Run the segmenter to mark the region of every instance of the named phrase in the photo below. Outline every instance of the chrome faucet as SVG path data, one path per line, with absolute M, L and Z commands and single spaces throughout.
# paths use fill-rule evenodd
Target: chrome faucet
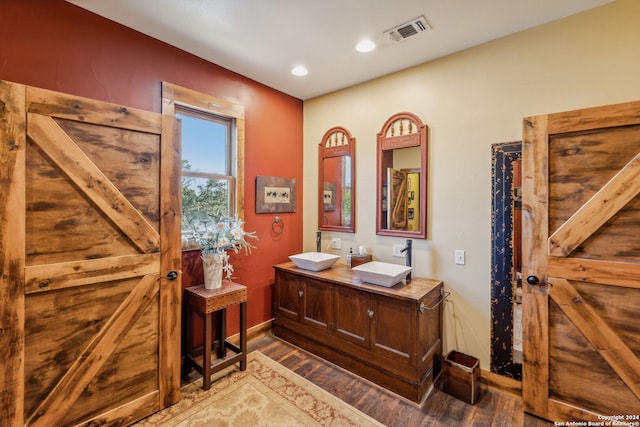
M 404 253 L 405 253 L 406 265 L 408 267 L 412 267 L 412 240 L 407 238 L 405 247 L 399 252 Z M 409 273 L 406 277 L 407 279 L 411 279 L 411 272 L 409 272 Z
M 321 252 L 321 232 L 319 231 L 317 231 L 316 236 L 316 252 Z

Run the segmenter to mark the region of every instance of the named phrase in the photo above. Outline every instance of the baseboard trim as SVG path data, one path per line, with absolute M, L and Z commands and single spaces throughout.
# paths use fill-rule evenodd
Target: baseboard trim
M 258 338 L 264 335 L 271 333 L 272 328 L 274 319 L 271 319 L 264 322 L 254 326 L 247 329 L 247 341 Z M 237 333 L 226 338 L 231 344 L 239 345 L 239 333 Z

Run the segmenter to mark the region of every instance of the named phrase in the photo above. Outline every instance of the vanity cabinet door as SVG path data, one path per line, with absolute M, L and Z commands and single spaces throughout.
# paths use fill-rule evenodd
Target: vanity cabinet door
M 415 352 L 414 347 L 416 331 L 416 310 L 415 305 L 391 298 L 373 295 L 367 292 L 336 286 L 334 292 L 334 336 L 373 351 L 378 355 L 407 364 L 411 359 L 411 354 Z
M 371 309 L 371 298 L 368 293 L 340 286 L 336 286 L 334 289 L 333 307 L 334 311 L 334 335 L 339 338 L 363 347 L 369 349 L 371 340 L 371 317 L 374 313 Z
M 417 310 L 414 304 L 409 303 L 391 298 L 386 298 L 378 296 L 372 296 L 372 305 L 373 316 L 371 320 L 372 324 L 372 348 L 378 355 L 404 363 L 410 363 L 411 359 L 411 354 L 416 352 L 413 348 L 415 342 L 416 330 L 416 318 Z
M 280 316 L 294 320 L 299 320 L 301 311 L 303 291 L 301 283 L 301 279 L 297 276 L 285 273 L 277 273 L 276 280 L 274 298 L 274 315 Z
M 325 282 L 309 279 L 305 279 L 302 283 L 302 303 L 301 305 L 302 323 L 313 328 L 329 331 L 331 316 L 331 294 L 332 286 Z

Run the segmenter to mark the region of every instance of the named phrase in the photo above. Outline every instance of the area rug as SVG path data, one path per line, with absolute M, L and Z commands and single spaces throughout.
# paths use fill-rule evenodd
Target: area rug
M 284 427 L 289 426 L 329 426 L 333 427 L 352 426 L 362 427 L 383 425 L 291 371 L 257 351 L 253 351 L 248 355 L 247 369 L 243 372 L 234 366 L 222 371 L 213 378 L 210 390 L 206 391 L 202 390 L 202 379 L 183 387 L 181 391 L 181 401 L 141 421 L 134 426 L 173 427 L 196 427 L 213 426 L 217 427 L 272 426 Z

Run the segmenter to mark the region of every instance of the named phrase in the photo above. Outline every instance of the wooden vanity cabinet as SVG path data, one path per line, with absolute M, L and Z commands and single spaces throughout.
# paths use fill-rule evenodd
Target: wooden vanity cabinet
M 418 402 L 428 395 L 441 370 L 442 348 L 442 282 L 429 279 L 414 278 L 405 285 L 401 284 L 388 288 L 358 282 L 347 266 L 335 265 L 332 269 L 316 272 L 299 269 L 291 262 L 275 266 L 276 276 L 274 295 L 275 335 L 316 354 L 411 400 Z

